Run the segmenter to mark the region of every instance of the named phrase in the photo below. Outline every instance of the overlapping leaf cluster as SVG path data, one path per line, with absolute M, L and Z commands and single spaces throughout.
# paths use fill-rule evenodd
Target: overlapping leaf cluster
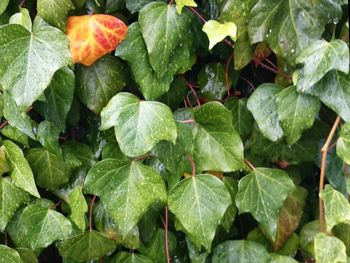
M 210 1 L 94 0 L 46 0 L 5 0 L 0 2 L 0 115 L 2 119 L 0 131 L 0 262 L 53 262 L 59 258 L 66 262 L 164 262 L 268 262 L 294 262 L 314 259 L 318 262 L 347 262 L 350 257 L 350 205 L 348 201 L 350 190 L 350 109 L 349 36 L 347 2 L 340 0 L 244 0 Z M 89 66 L 73 64 L 66 32 L 68 16 L 91 14 L 111 14 L 128 24 L 128 34 L 116 49 Z M 342 120 L 328 155 L 326 170 L 327 184 L 319 197 L 323 200 L 327 233 L 321 233 L 318 218 L 318 177 L 320 162 L 319 151 L 337 114 Z

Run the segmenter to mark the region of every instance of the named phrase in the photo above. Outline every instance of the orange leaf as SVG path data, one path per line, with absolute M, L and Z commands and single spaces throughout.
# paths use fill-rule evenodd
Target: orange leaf
M 74 16 L 68 17 L 67 28 L 67 36 L 69 40 L 72 58 L 74 63 L 80 63 L 89 66 L 101 57 L 115 49 L 122 40 L 126 38 L 128 27 L 121 21 L 113 16 L 100 14 L 94 15 Z

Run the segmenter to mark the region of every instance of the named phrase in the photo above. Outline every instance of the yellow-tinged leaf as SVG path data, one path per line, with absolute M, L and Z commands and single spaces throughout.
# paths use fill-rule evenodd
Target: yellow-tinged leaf
M 220 23 L 214 20 L 208 20 L 204 25 L 202 30 L 206 33 L 209 39 L 209 49 L 211 49 L 218 43 L 225 39 L 224 38 L 228 36 L 234 41 L 236 41 L 237 37 L 237 26 L 232 22 L 227 22 L 223 24 Z
M 67 36 L 69 40 L 72 58 L 74 63 L 80 63 L 89 66 L 101 57 L 115 49 L 122 40 L 124 40 L 127 34 L 128 27 L 124 23 L 124 22 L 110 15 L 97 14 L 95 15 L 73 16 L 69 17 L 67 25 Z
M 191 0 L 175 0 L 176 4 L 176 8 L 178 13 L 181 14 L 182 10 L 184 6 L 195 7 L 197 7 L 197 3 L 196 5 L 195 1 Z

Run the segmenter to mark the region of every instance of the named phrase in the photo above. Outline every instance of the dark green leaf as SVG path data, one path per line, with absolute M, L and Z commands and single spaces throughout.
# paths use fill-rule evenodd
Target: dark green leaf
M 152 0 L 127 0 L 126 2 L 126 6 L 128 10 L 132 13 L 135 13 L 140 11 L 143 7 L 152 2 L 155 2 Z M 167 2 L 164 0 L 158 0 L 158 2 Z
M 81 167 L 83 170 L 87 172 L 95 162 L 94 156 L 92 151 L 88 145 L 84 144 L 74 141 L 66 141 L 62 146 L 64 158 L 67 164 L 67 162 L 78 164 L 79 164 L 77 168 Z
M 52 123 L 48 121 L 44 121 L 39 124 L 39 125 L 37 129 L 37 138 L 44 148 L 53 153 L 59 156 L 62 156 L 62 150 L 60 146 L 58 141 L 60 132 L 56 126 Z
M 349 254 L 350 252 L 350 225 L 345 223 L 344 223 L 334 226 L 334 227 L 332 230 L 332 231 L 336 237 L 342 241 L 346 247 L 346 253 Z
M 308 223 L 304 225 L 300 232 L 300 248 L 307 258 L 314 258 L 315 253 L 314 252 L 314 241 L 316 236 L 320 231 L 320 227 L 318 219 L 317 221 L 313 221 Z
M 107 0 L 106 2 L 105 9 L 106 13 L 110 13 L 109 14 L 122 10 L 125 6 L 125 4 L 126 0 Z
M 120 252 L 114 259 L 112 262 L 115 263 L 152 263 L 153 261 L 147 257 L 142 255 L 131 253 L 124 252 Z

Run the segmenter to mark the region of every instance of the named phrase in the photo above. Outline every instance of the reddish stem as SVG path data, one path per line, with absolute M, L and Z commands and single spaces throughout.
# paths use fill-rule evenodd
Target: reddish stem
M 0 124 L 0 130 L 3 129 L 7 124 L 8 126 L 8 122 L 6 119 L 4 122 Z
M 278 71 L 278 67 L 270 60 L 267 58 L 264 59 L 274 68 Z
M 185 99 L 183 101 L 186 108 L 188 108 L 187 102 L 185 97 Z
M 244 161 L 254 172 L 256 169 L 253 165 L 249 160 L 245 159 Z
M 186 86 L 191 89 L 192 92 L 195 98 L 196 98 L 197 106 L 201 106 L 201 103 L 197 94 L 195 90 L 194 89 L 192 84 L 186 81 Z
M 188 119 L 190 120 L 180 120 L 177 122 L 185 123 L 183 124 L 193 123 L 196 121 L 192 119 Z
M 169 0 L 169 5 L 172 5 L 174 1 L 175 0 L 171 0 L 170 2 Z
M 89 221 L 90 219 L 89 224 L 89 228 L 91 232 L 92 230 L 92 224 L 93 218 L 92 220 L 93 216 L 93 207 L 95 203 L 96 199 L 96 195 L 94 195 L 90 203 L 90 214 Z
M 195 176 L 196 174 L 196 168 L 195 163 L 192 157 L 190 156 L 188 156 L 188 160 L 190 161 L 192 169 L 192 176 Z
M 226 65 L 225 73 L 226 81 L 226 87 L 228 99 L 231 95 L 230 91 L 229 78 L 229 67 L 231 62 L 233 58 L 233 54 L 234 56 L 233 52 L 230 57 L 228 59 Z
M 192 109 L 193 107 L 193 105 L 192 105 L 188 96 L 189 95 L 186 96 L 187 103 Z
M 165 231 L 165 241 L 166 251 L 167 263 L 170 263 L 169 245 L 168 236 L 168 208 L 166 205 L 165 210 L 165 221 L 164 225 Z
M 254 90 L 255 90 L 255 88 L 253 84 L 251 83 L 253 82 L 251 82 L 247 79 L 241 76 L 240 78 L 244 81 Z

